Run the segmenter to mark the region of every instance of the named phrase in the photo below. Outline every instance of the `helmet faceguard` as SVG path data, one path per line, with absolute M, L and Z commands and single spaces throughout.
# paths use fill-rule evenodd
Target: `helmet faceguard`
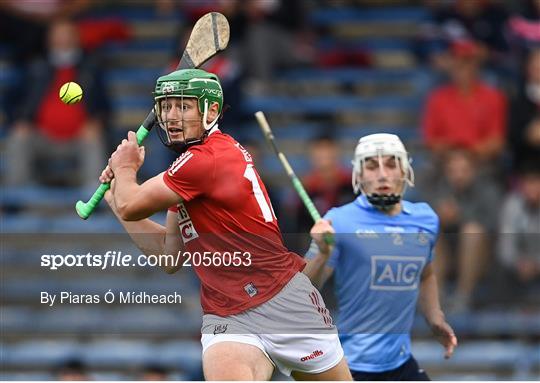
M 160 128 L 158 131 L 159 137 L 164 145 L 180 153 L 184 151 L 190 146 L 202 143 L 209 132 L 217 123 L 223 109 L 223 92 L 218 77 L 215 75 L 199 69 L 184 69 L 173 72 L 158 79 L 156 85 L 154 95 L 155 105 L 154 103 L 155 112 Z M 201 119 L 199 120 L 204 128 L 203 134 L 199 137 L 189 139 L 181 141 L 175 141 L 171 139 L 168 127 L 168 120 L 163 120 L 161 113 L 162 111 L 162 102 L 171 97 L 180 98 L 182 104 L 185 98 L 196 98 L 199 111 L 201 115 Z M 218 113 L 215 119 L 209 123 L 207 121 L 209 109 L 214 103 L 218 103 Z M 194 120 L 184 120 L 182 116 L 182 122 Z
M 355 193 L 362 192 L 371 204 L 382 209 L 388 209 L 400 202 L 407 186 L 414 187 L 414 174 L 408 154 L 403 144 L 397 135 L 381 133 L 369 135 L 361 138 L 356 147 L 352 163 L 353 167 L 352 174 L 352 185 Z M 382 170 L 382 160 L 383 156 L 391 156 L 395 157 L 397 166 L 399 166 L 403 175 L 399 181 L 401 184 L 401 191 L 396 194 L 383 194 L 373 193 L 367 194 L 361 179 L 365 163 L 368 158 L 376 158 Z

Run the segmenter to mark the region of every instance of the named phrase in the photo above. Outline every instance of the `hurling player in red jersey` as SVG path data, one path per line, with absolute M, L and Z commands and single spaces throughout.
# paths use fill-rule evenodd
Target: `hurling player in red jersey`
M 166 171 L 139 185 L 136 180 L 137 172 L 144 160 L 144 148 L 138 147 L 135 134 L 131 132 L 114 153 L 100 178 L 102 182 L 113 180 L 111 190 L 106 196 L 107 201 L 137 245 L 147 254 L 174 254 L 181 258 L 185 254 L 191 254 L 194 269 L 201 281 L 203 368 L 206 380 L 269 380 L 275 368 L 297 379 L 320 380 L 352 380 L 336 330 L 320 295 L 302 272 L 305 263 L 301 257 L 285 248 L 267 192 L 255 168 L 250 154 L 235 140 L 218 129 L 217 122 L 222 112 L 223 96 L 218 76 L 198 69 L 186 69 L 173 72 L 158 79 L 155 91 L 155 108 L 162 142 L 180 155 Z M 168 209 L 166 228 L 148 219 L 152 214 Z M 181 263 L 166 268 L 166 272 L 173 273 L 180 268 Z M 139 233 L 154 234 L 151 241 L 142 239 Z

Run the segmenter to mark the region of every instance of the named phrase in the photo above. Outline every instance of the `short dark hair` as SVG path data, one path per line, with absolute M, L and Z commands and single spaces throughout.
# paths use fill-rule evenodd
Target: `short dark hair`
M 336 144 L 337 142 L 335 136 L 330 133 L 325 131 L 320 133 L 316 135 L 310 140 L 310 144 L 327 143 Z

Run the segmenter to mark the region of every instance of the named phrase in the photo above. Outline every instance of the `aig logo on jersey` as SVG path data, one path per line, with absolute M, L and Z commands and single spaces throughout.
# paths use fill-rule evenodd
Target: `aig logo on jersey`
M 398 291 L 413 290 L 417 288 L 420 275 L 423 269 L 425 259 L 421 257 L 391 256 L 371 256 L 371 283 L 370 288 L 373 290 L 389 290 Z

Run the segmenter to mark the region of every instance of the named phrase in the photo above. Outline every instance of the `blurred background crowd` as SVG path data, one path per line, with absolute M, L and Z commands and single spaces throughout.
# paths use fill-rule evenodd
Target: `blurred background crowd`
M 454 359 L 446 362 L 420 319 L 415 322 L 415 355 L 432 377 L 451 379 L 540 378 L 540 0 L 203 0 L 199 1 L 149 0 L 3 0 L 0 4 L 0 61 L 1 231 L 13 237 L 2 246 L 2 378 L 56 378 L 66 371 L 98 379 L 200 378 L 198 284 L 189 273 L 167 280 L 167 286 L 194 294 L 193 303 L 179 307 L 83 308 L 50 309 L 37 304 L 42 289 L 84 288 L 141 286 L 163 292 L 164 281 L 159 273 L 133 273 L 125 270 L 84 280 L 84 273 L 67 273 L 56 279 L 36 267 L 43 248 L 36 234 L 72 234 L 78 244 L 96 244 L 95 232 L 103 236 L 122 231 L 104 205 L 86 222 L 75 216 L 74 201 L 89 198 L 108 156 L 129 130 L 136 130 L 152 106 L 155 80 L 175 67 L 195 20 L 209 10 L 225 13 L 231 25 L 231 40 L 227 50 L 205 65 L 205 69 L 220 75 L 228 108 L 219 126 L 250 150 L 269 192 L 288 245 L 302 255 L 306 250 L 311 220 L 272 153 L 268 151 L 252 114 L 261 109 L 267 114 L 277 139 L 321 212 L 353 200 L 350 162 L 356 141 L 364 135 L 382 131 L 399 135 L 410 151 L 418 180 L 406 199 L 429 202 L 441 218 L 441 234 L 435 262 L 441 289 L 441 300 L 461 342 Z M 153 134 L 148 140 L 141 181 L 164 170 L 174 158 Z M 58 101 L 58 88 L 67 81 L 77 81 L 84 90 L 83 102 L 69 106 Z M 125 324 L 121 331 L 108 323 Z

